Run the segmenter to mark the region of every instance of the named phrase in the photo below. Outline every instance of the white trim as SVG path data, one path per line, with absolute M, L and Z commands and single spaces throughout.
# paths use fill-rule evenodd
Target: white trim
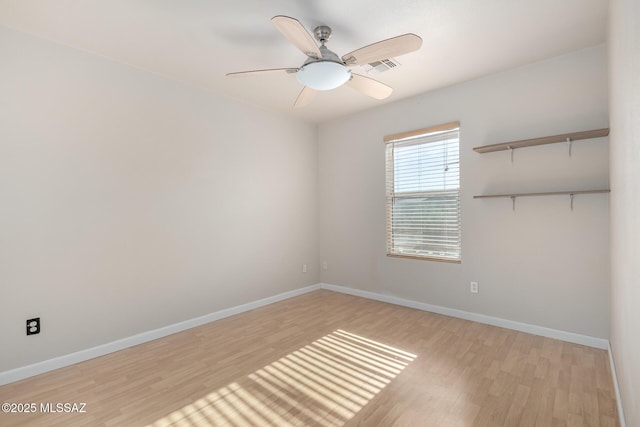
M 233 307 L 217 311 L 206 315 L 149 331 L 94 347 L 11 370 L 0 372 L 0 386 L 40 374 L 88 360 L 150 341 L 224 318 L 287 299 L 320 289 L 320 283 L 309 286 Z
M 352 295 L 412 308 L 491 325 L 569 342 L 605 350 L 608 348 L 609 342 L 607 339 L 600 338 L 524 323 L 481 314 L 414 301 L 392 296 L 365 291 L 357 289 L 323 283 L 320 288 L 328 290 Z
M 624 415 L 621 396 L 614 362 L 613 354 L 610 342 L 608 342 L 608 350 L 610 366 L 614 387 L 617 405 L 618 414 L 618 418 L 620 427 L 626 427 L 626 423 Z

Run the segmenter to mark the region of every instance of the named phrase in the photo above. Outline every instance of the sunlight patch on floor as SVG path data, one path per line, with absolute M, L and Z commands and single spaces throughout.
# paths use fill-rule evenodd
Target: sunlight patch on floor
M 178 426 L 193 427 L 216 426 L 287 426 L 302 425 L 323 427 L 342 426 L 360 410 L 415 359 L 416 355 L 392 347 L 342 330 L 337 330 L 291 353 L 235 382 L 231 383 L 152 423 L 151 427 Z

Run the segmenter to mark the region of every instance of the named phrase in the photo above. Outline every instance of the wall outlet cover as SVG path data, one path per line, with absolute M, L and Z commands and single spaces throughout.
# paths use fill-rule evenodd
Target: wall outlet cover
M 40 332 L 40 318 L 38 317 L 39 318 L 34 318 L 26 320 L 26 334 L 29 335 L 39 334 Z

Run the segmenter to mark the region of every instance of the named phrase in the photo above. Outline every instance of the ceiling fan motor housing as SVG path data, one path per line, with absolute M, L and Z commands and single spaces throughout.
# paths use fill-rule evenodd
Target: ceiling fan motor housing
M 335 62 L 341 64 L 345 64 L 338 55 L 322 44 L 318 49 L 320 50 L 321 56 L 320 58 L 316 58 L 311 56 L 304 62 L 303 66 L 313 62 L 324 61 L 330 61 Z

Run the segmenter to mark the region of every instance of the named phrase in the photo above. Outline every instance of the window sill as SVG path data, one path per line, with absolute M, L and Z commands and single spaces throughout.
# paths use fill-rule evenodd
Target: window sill
M 427 261 L 432 261 L 448 263 L 455 264 L 461 264 L 461 260 L 456 260 L 444 258 L 433 257 L 425 256 L 409 255 L 405 255 L 393 254 L 387 253 L 387 257 L 399 258 L 412 259 Z

